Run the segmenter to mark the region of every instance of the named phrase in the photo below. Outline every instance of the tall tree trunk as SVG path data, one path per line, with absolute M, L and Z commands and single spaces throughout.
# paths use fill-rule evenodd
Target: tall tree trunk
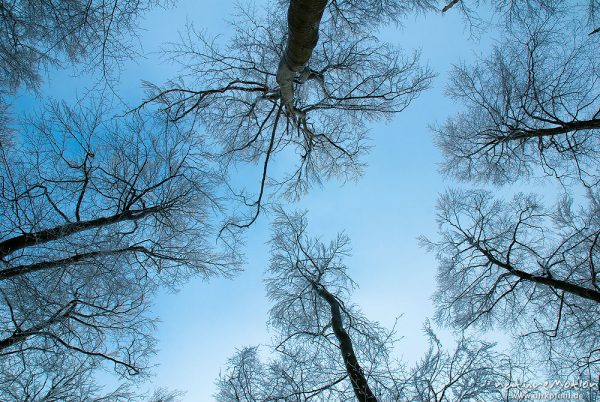
M 280 87 L 282 101 L 288 112 L 292 112 L 294 99 L 293 82 L 296 73 L 301 72 L 307 64 L 318 41 L 318 34 L 320 22 L 328 0 L 290 0 L 290 4 L 288 10 L 288 35 L 286 48 L 279 63 L 276 79 Z
M 343 325 L 340 306 L 339 302 L 325 287 L 320 284 L 313 284 L 317 292 L 330 306 L 332 318 L 331 321 L 332 328 L 339 343 L 339 346 L 346 369 L 352 383 L 353 389 L 358 401 L 363 402 L 378 402 L 369 386 L 362 369 L 359 363 L 353 348 L 352 340 Z

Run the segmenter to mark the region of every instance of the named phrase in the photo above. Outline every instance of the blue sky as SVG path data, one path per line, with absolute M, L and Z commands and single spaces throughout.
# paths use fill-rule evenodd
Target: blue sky
M 403 29 L 388 28 L 382 32 L 383 38 L 408 50 L 422 48 L 423 57 L 439 75 L 432 88 L 415 101 L 407 110 L 386 124 L 374 124 L 371 129 L 373 148 L 366 158 L 368 165 L 365 175 L 357 182 L 341 183 L 333 181 L 312 192 L 295 205 L 287 208 L 308 209 L 310 233 L 328 239 L 343 230 L 351 237 L 353 250 L 352 257 L 347 260 L 351 275 L 359 286 L 353 297 L 368 318 L 391 328 L 396 317 L 403 315 L 398 324 L 398 335 L 403 337 L 396 351 L 408 361 L 416 360 L 427 347 L 421 330 L 424 320 L 434 311 L 429 298 L 433 292 L 436 265 L 433 257 L 417 245 L 418 235 L 435 236 L 434 208 L 438 192 L 450 185 L 436 173 L 440 155 L 433 145 L 429 124 L 442 121 L 457 109 L 443 94 L 444 82 L 451 64 L 472 58 L 474 43 L 469 41 L 462 19 L 453 12 L 446 15 L 431 15 L 407 21 Z M 268 263 L 269 226 L 264 216 L 247 234 L 247 262 L 244 272 L 233 280 L 215 279 L 209 283 L 197 282 L 191 283 L 175 295 L 164 295 L 158 300 L 156 311 L 162 319 L 158 335 L 161 349 L 156 360 L 160 365 L 157 370 L 156 384 L 187 390 L 186 401 L 209 401 L 214 391 L 214 381 L 226 360 L 239 347 L 269 343 L 270 335 L 266 327 L 269 304 L 264 295 L 263 273 Z M 150 17 L 147 21 L 150 36 L 154 42 L 171 35 L 175 29 L 183 26 L 186 11 L 188 20 L 212 33 L 226 34 L 228 29 L 224 22 L 232 8 L 230 1 L 221 1 L 218 7 L 204 8 L 202 13 L 196 13 L 190 3 L 184 1 L 175 12 Z M 164 37 L 152 25 L 160 20 L 169 21 L 168 27 L 163 26 Z
M 451 11 L 445 15 L 432 14 L 407 20 L 403 28 L 389 27 L 381 32 L 381 37 L 408 50 L 421 49 L 423 58 L 438 75 L 431 89 L 422 94 L 408 109 L 387 123 L 375 124 L 371 127 L 372 149 L 366 160 L 368 165 L 365 175 L 355 183 L 328 182 L 286 209 L 308 209 L 311 234 L 327 239 L 344 230 L 352 240 L 353 254 L 347 261 L 350 275 L 358 284 L 353 301 L 360 306 L 367 317 L 389 327 L 399 315 L 398 334 L 403 338 L 396 351 L 409 362 L 416 360 L 426 348 L 426 340 L 421 331 L 424 320 L 432 315 L 433 309 L 430 298 L 435 286 L 436 263 L 434 257 L 418 246 L 417 237 L 421 235 L 435 238 L 436 230 L 434 211 L 438 193 L 453 184 L 439 175 L 436 168 L 441 156 L 434 146 L 429 125 L 443 120 L 458 110 L 458 106 L 442 95 L 451 64 L 467 61 L 490 45 L 486 40 L 473 41 L 459 13 Z M 184 401 L 210 401 L 215 390 L 214 381 L 228 358 L 237 348 L 259 344 L 268 344 L 271 336 L 266 327 L 269 304 L 266 299 L 262 279 L 269 259 L 267 241 L 270 234 L 267 216 L 263 216 L 246 234 L 246 264 L 242 273 L 232 280 L 217 278 L 209 282 L 193 281 L 176 294 L 162 294 L 156 301 L 155 312 L 162 320 L 157 333 L 160 351 L 157 355 L 154 385 L 188 391 Z M 187 21 L 210 33 L 227 35 L 229 29 L 225 21 L 231 19 L 234 1 L 204 2 L 200 8 L 198 1 L 184 0 L 172 9 L 151 11 L 144 20 L 140 40 L 148 57 L 127 65 L 118 88 L 122 97 L 133 104 L 141 98 L 141 79 L 160 83 L 176 74 L 176 67 L 158 63 L 158 51 L 164 42 L 177 41 L 177 30 L 183 30 Z M 85 91 L 85 80 L 72 78 L 72 70 L 52 72 L 41 93 L 57 99 L 71 99 Z M 32 103 L 31 97 L 21 99 L 21 108 Z

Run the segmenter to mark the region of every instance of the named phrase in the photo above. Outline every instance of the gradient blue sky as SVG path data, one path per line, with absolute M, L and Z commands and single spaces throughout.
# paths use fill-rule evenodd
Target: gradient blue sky
M 389 327 L 399 315 L 398 335 L 403 337 L 396 351 L 409 362 L 416 360 L 426 349 L 426 340 L 422 333 L 422 322 L 434 312 L 430 298 L 435 286 L 436 263 L 434 257 L 418 246 L 417 237 L 421 235 L 435 238 L 436 228 L 434 209 L 438 194 L 452 184 L 437 173 L 437 164 L 442 156 L 434 146 L 428 124 L 442 122 L 459 107 L 442 95 L 450 66 L 454 63 L 472 60 L 475 54 L 489 49 L 489 41 L 472 41 L 464 22 L 456 11 L 445 14 L 432 14 L 407 20 L 402 30 L 391 26 L 380 33 L 383 38 L 408 50 L 421 49 L 423 58 L 438 75 L 432 86 L 405 111 L 386 124 L 375 124 L 371 127 L 372 149 L 366 160 L 368 167 L 364 176 L 356 183 L 330 182 L 312 192 L 298 203 L 289 207 L 309 210 L 310 233 L 327 239 L 344 230 L 352 240 L 353 254 L 347 261 L 351 276 L 358 284 L 353 301 L 360 306 L 367 317 Z M 243 346 L 269 343 L 270 335 L 266 327 L 269 304 L 264 295 L 263 273 L 268 264 L 269 221 L 264 216 L 247 233 L 245 271 L 232 280 L 214 279 L 209 282 L 193 281 L 176 294 L 162 294 L 156 301 L 155 312 L 162 320 L 157 333 L 160 351 L 154 360 L 159 364 L 152 384 L 187 391 L 185 401 L 210 401 L 215 390 L 214 381 L 230 355 Z M 176 73 L 175 66 L 158 63 L 158 51 L 164 42 L 175 41 L 187 21 L 210 33 L 227 35 L 234 1 L 204 2 L 180 0 L 173 9 L 151 11 L 142 24 L 141 41 L 148 58 L 127 65 L 118 88 L 122 97 L 133 104 L 141 98 L 141 79 L 161 83 Z M 71 71 L 52 72 L 41 93 L 59 99 L 70 99 L 85 92 L 85 82 L 70 77 Z M 25 96 L 21 101 L 22 108 L 35 101 Z
M 398 334 L 404 338 L 398 345 L 398 353 L 410 361 L 417 359 L 426 349 L 426 341 L 421 330 L 424 319 L 432 314 L 431 295 L 433 291 L 436 266 L 434 258 L 419 247 L 416 240 L 419 235 L 435 236 L 434 208 L 438 193 L 448 185 L 437 173 L 438 151 L 434 148 L 429 124 L 443 120 L 457 109 L 443 94 L 444 82 L 451 64 L 472 58 L 474 43 L 469 41 L 462 19 L 455 12 L 444 15 L 431 15 L 408 21 L 403 29 L 388 28 L 381 34 L 385 39 L 410 51 L 416 48 L 422 49 L 423 57 L 439 75 L 432 88 L 415 101 L 407 110 L 386 124 L 374 124 L 371 131 L 373 148 L 366 159 L 368 166 L 365 176 L 356 183 L 326 183 L 323 188 L 314 190 L 298 204 L 290 207 L 308 210 L 310 232 L 327 240 L 343 229 L 352 240 L 353 254 L 347 261 L 351 277 L 360 285 L 353 297 L 368 318 L 390 327 L 399 315 Z M 209 283 L 193 282 L 176 295 L 165 295 L 160 298 L 156 310 L 162 320 L 159 332 L 160 348 L 156 384 L 187 390 L 186 401 L 209 401 L 214 391 L 214 381 L 226 360 L 239 347 L 269 343 L 270 335 L 266 328 L 269 304 L 264 295 L 263 273 L 268 264 L 268 247 L 265 243 L 271 234 L 265 217 L 247 233 L 247 262 L 244 272 L 233 280 L 216 279 Z M 146 21 L 152 41 L 170 36 L 184 25 L 185 16 L 196 25 L 212 33 L 227 33 L 228 28 L 224 21 L 232 10 L 232 1 L 221 1 L 218 6 L 203 7 L 202 12 L 195 12 L 192 2 L 182 2 L 176 11 L 152 16 Z M 163 35 L 154 30 L 161 20 L 170 22 L 161 28 Z

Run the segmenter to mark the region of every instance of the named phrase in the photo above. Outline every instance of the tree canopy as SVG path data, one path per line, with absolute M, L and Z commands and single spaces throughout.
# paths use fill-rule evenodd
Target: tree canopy
M 600 361 L 598 329 L 600 294 L 598 279 L 600 222 L 599 215 L 598 169 L 600 165 L 598 75 L 597 61 L 599 38 L 595 31 L 597 8 L 592 4 L 586 9 L 559 2 L 539 9 L 512 10 L 505 22 L 506 34 L 489 55 L 470 65 L 464 64 L 453 69 L 448 93 L 464 105 L 464 110 L 436 128 L 436 140 L 444 156 L 442 172 L 461 181 L 496 186 L 538 180 L 558 188 L 556 201 L 532 193 L 518 193 L 510 199 L 502 199 L 502 191 L 496 187 L 495 194 L 485 189 L 454 189 L 442 193 L 438 205 L 439 240 L 424 240 L 424 244 L 438 256 L 438 291 L 434 297 L 439 321 L 461 330 L 474 326 L 483 329 L 504 327 L 514 338 L 518 350 L 526 351 L 543 375 L 562 379 L 570 376 L 595 382 Z
M 242 348 L 229 360 L 225 374 L 221 374 L 217 381 L 218 393 L 214 396 L 220 401 L 282 400 L 297 401 L 312 399 L 323 401 L 332 400 L 384 401 L 391 400 L 448 401 L 505 400 L 504 390 L 496 385 L 512 380 L 510 376 L 524 373 L 512 366 L 509 357 L 495 352 L 492 344 L 472 339 L 459 339 L 455 350 L 446 350 L 427 323 L 425 327 L 429 348 L 421 360 L 408 370 L 393 358 L 393 347 L 396 342 L 395 331 L 386 329 L 376 322 L 368 320 L 350 300 L 351 292 L 356 285 L 349 276 L 344 260 L 349 252 L 349 239 L 342 233 L 328 243 L 308 235 L 306 213 L 288 214 L 280 210 L 274 220 L 271 242 L 271 264 L 267 272 L 266 283 L 267 294 L 272 303 L 269 324 L 276 332 L 271 349 L 272 358 L 266 362 L 261 361 L 257 347 Z
M 288 198 L 295 199 L 306 193 L 309 188 L 327 178 L 337 177 L 344 180 L 356 178 L 363 170 L 361 157 L 366 151 L 366 122 L 390 117 L 404 109 L 422 91 L 427 88 L 432 75 L 428 68 L 420 66 L 418 53 L 407 54 L 369 34 L 345 35 L 337 25 L 342 17 L 350 19 L 355 10 L 353 6 L 339 11 L 331 3 L 321 25 L 318 42 L 307 65 L 294 76 L 293 106 L 284 96 L 277 77 L 278 67 L 286 49 L 287 25 L 284 10 L 272 4 L 267 14 L 254 9 L 242 9 L 239 17 L 232 25 L 233 35 L 224 48 L 207 35 L 189 27 L 180 43 L 174 44 L 167 54 L 180 63 L 183 72 L 176 78 L 162 85 L 149 84 L 149 99 L 145 104 L 156 103 L 164 110 L 167 120 L 185 127 L 201 125 L 212 140 L 214 156 L 226 167 L 241 163 L 261 164 L 261 173 L 254 188 L 237 190 L 235 194 L 251 209 L 243 216 L 232 220 L 231 226 L 246 227 L 255 221 L 261 209 L 269 185 L 276 191 L 281 190 Z M 285 174 L 273 175 L 270 167 L 277 155 L 293 155 L 295 161 Z
M 268 326 L 274 334 L 271 344 L 238 348 L 217 380 L 215 398 L 220 401 L 315 400 L 507 401 L 532 398 L 509 384 L 544 379 L 595 382 L 600 368 L 600 199 L 599 8 L 595 1 L 532 0 L 488 3 L 477 0 L 458 0 L 442 3 L 431 0 L 290 0 L 238 6 L 227 36 L 215 36 L 190 22 L 162 54 L 180 69 L 162 82 L 143 82 L 144 98 L 124 101 L 116 86 L 121 66 L 142 49 L 135 44 L 144 12 L 171 3 L 152 0 L 0 1 L 0 400 L 131 400 L 176 401 L 181 392 L 159 387 L 152 395 L 133 388 L 150 375 L 157 346 L 153 301 L 161 291 L 176 291 L 194 278 L 235 277 L 244 262 L 242 242 L 263 214 L 272 220 L 271 263 L 265 274 L 266 295 L 271 303 Z M 307 213 L 286 212 L 292 204 L 329 179 L 356 180 L 365 172 L 371 125 L 395 118 L 432 85 L 435 73 L 417 51 L 384 41 L 381 30 L 410 16 L 435 12 L 460 13 L 471 36 L 483 35 L 490 24 L 495 46 L 451 69 L 447 94 L 462 109 L 441 124 L 432 122 L 435 142 L 442 154 L 441 171 L 454 187 L 441 193 L 437 207 L 438 235 L 420 241 L 438 260 L 434 323 L 424 318 L 426 353 L 412 365 L 397 358 L 394 346 L 407 327 L 388 328 L 367 318 L 352 301 L 355 284 L 345 260 L 349 255 L 349 238 L 341 232 L 329 244 L 307 234 Z M 88 71 L 110 85 L 115 101 L 97 86 L 75 103 L 36 99 L 42 106 L 20 113 L 19 91 L 40 91 L 48 71 L 68 66 Z M 493 329 L 511 336 L 511 350 L 503 350 L 485 338 Z M 515 187 L 536 181 L 552 187 L 545 196 L 521 192 Z M 95 378 L 102 369 L 115 375 L 120 385 L 105 391 Z M 452 346 L 443 346 L 435 325 L 453 330 Z M 598 386 L 575 391 L 586 401 L 599 401 Z M 239 180 L 240 171 L 255 178 Z

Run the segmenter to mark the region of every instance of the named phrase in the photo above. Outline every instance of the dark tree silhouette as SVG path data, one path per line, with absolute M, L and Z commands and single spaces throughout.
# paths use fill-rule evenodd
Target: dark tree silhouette
M 190 132 L 182 132 L 173 127 L 160 131 L 152 120 L 139 117 L 109 119 L 110 111 L 102 106 L 78 110 L 56 103 L 44 114 L 32 119 L 20 142 L 7 151 L 0 146 L 0 361 L 2 367 L 1 384 L 28 383 L 28 387 L 44 389 L 43 382 L 63 373 L 50 367 L 76 357 L 86 369 L 109 363 L 120 374 L 126 377 L 144 373 L 154 349 L 154 320 L 147 312 L 153 294 L 159 286 L 175 287 L 191 276 L 209 277 L 233 272 L 238 262 L 234 248 L 218 249 L 213 245 L 219 207 L 216 190 L 220 179 L 212 173 L 201 156 L 201 145 Z M 45 367 L 46 377 L 33 368 Z M 22 377 L 32 373 L 28 381 Z
M 600 41 L 599 36 L 589 36 L 581 26 L 575 31 L 569 26 L 573 23 L 552 15 L 540 21 L 533 16 L 526 22 L 512 25 L 506 39 L 492 51 L 491 56 L 473 65 L 456 67 L 451 74 L 450 95 L 465 104 L 466 110 L 436 129 L 438 145 L 445 155 L 443 171 L 459 179 L 498 184 L 517 181 L 525 177 L 545 174 L 564 179 L 577 179 L 589 186 L 597 186 L 600 178 L 598 149 L 600 149 L 600 77 L 596 67 Z
M 451 191 L 442 196 L 437 210 L 442 238 L 436 243 L 425 241 L 426 245 L 437 253 L 440 264 L 438 276 L 439 287 L 434 299 L 438 307 L 437 318 L 462 330 L 474 325 L 484 328 L 500 325 L 519 337 L 525 348 L 537 351 L 538 358 L 562 374 L 575 370 L 593 377 L 600 361 L 599 339 L 600 327 L 600 292 L 598 270 L 599 258 L 600 212 L 597 194 L 592 195 L 587 209 L 573 209 L 569 200 L 565 199 L 558 210 L 545 209 L 539 199 L 533 196 L 518 195 L 510 202 L 495 200 L 491 193 L 483 191 Z
M 480 190 L 451 190 L 442 195 L 438 204 L 439 240 L 423 242 L 437 254 L 439 263 L 438 288 L 435 298 L 438 320 L 461 330 L 473 326 L 480 328 L 504 328 L 516 338 L 518 352 L 525 351 L 540 368 L 540 375 L 563 380 L 567 378 L 596 381 L 600 361 L 598 265 L 600 261 L 599 181 L 600 177 L 600 83 L 597 66 L 599 36 L 590 33 L 598 10 L 587 3 L 539 2 L 549 7 L 536 8 L 527 2 L 511 11 L 503 26 L 505 35 L 489 56 L 470 66 L 464 65 L 453 69 L 449 94 L 464 103 L 465 109 L 437 129 L 437 142 L 444 154 L 443 171 L 452 177 L 471 182 L 500 185 L 541 177 L 549 184 L 557 183 L 565 194 L 554 207 L 545 206 L 540 196 L 519 194 L 510 201 L 498 200 L 491 192 Z
M 141 15 L 152 7 L 167 3 L 159 0 L 128 0 L 124 1 L 84 0 L 58 1 L 42 0 L 36 1 L 14 0 L 3 0 L 0 4 L 0 88 L 13 90 L 22 85 L 36 89 L 42 81 L 41 70 L 50 66 L 60 66 L 63 61 L 80 62 L 92 67 L 99 67 L 106 73 L 115 68 L 118 63 L 134 54 L 131 35 L 135 35 Z
M 251 209 L 244 219 L 232 220 L 231 225 L 245 228 L 255 221 L 265 200 L 268 184 L 292 198 L 298 197 L 324 178 L 337 177 L 344 179 L 356 178 L 362 170 L 361 155 L 367 150 L 365 122 L 390 117 L 404 109 L 429 83 L 431 76 L 429 70 L 418 65 L 418 54 L 406 55 L 366 33 L 344 34 L 336 24 L 342 14 L 334 7 L 343 5 L 333 1 L 324 13 L 316 47 L 311 51 L 291 36 L 293 43 L 302 48 L 303 56 L 292 62 L 288 60 L 295 49 L 287 45 L 288 27 L 285 14 L 275 9 L 264 15 L 252 10 L 241 9 L 232 27 L 233 35 L 223 48 L 214 40 L 189 28 L 179 43 L 173 45 L 167 55 L 182 65 L 182 75 L 161 86 L 149 85 L 149 99 L 143 106 L 157 102 L 167 115 L 167 120 L 183 126 L 201 124 L 213 142 L 213 153 L 226 167 L 239 162 L 256 163 L 260 165 L 258 193 L 248 194 L 245 190 L 237 194 Z M 285 173 L 277 167 L 278 160 L 293 160 L 296 165 Z M 281 75 L 288 82 L 293 71 L 293 85 L 281 89 Z M 345 2 L 344 18 L 350 18 L 355 9 Z M 317 34 L 313 29 L 306 40 L 314 46 Z M 290 16 L 296 14 L 295 2 L 291 2 Z M 278 65 L 288 73 L 278 72 Z M 293 21 L 292 31 L 298 29 Z M 316 8 L 314 18 L 318 20 Z
M 338 350 L 345 373 L 351 384 L 354 394 L 359 401 L 372 401 L 376 400 L 357 354 L 355 343 L 359 342 L 361 347 L 376 350 L 383 347 L 389 337 L 376 325 L 367 322 L 356 309 L 344 302 L 353 284 L 346 272 L 347 268 L 343 264 L 341 258 L 348 253 L 349 238 L 341 235 L 327 246 L 306 236 L 307 221 L 304 215 L 290 215 L 280 212 L 273 225 L 271 268 L 267 280 L 267 294 L 275 303 L 271 311 L 271 323 L 282 332 L 282 340 L 276 347 L 284 354 L 298 353 L 294 349 L 297 344 L 313 342 L 317 349 L 324 348 L 323 355 L 332 345 Z M 376 363 L 368 360 L 372 364 Z
M 262 362 L 255 347 L 241 349 L 229 360 L 225 372 L 217 381 L 218 392 L 215 396 L 220 401 L 284 400 L 288 401 L 319 400 L 331 400 L 386 401 L 391 400 L 432 401 L 476 401 L 485 396 L 486 400 L 504 400 L 503 391 L 499 384 L 505 384 L 518 372 L 507 357 L 494 352 L 493 345 L 462 337 L 453 352 L 444 350 L 428 325 L 426 326 L 430 347 L 428 353 L 409 371 L 392 359 L 394 333 L 367 319 L 349 301 L 354 282 L 349 277 L 343 258 L 349 252 L 347 236 L 341 235 L 328 244 L 308 237 L 306 233 L 307 223 L 304 213 L 288 215 L 279 210 L 274 225 L 271 265 L 266 279 L 268 296 L 274 303 L 270 313 L 270 325 L 277 332 L 271 349 L 272 361 Z

